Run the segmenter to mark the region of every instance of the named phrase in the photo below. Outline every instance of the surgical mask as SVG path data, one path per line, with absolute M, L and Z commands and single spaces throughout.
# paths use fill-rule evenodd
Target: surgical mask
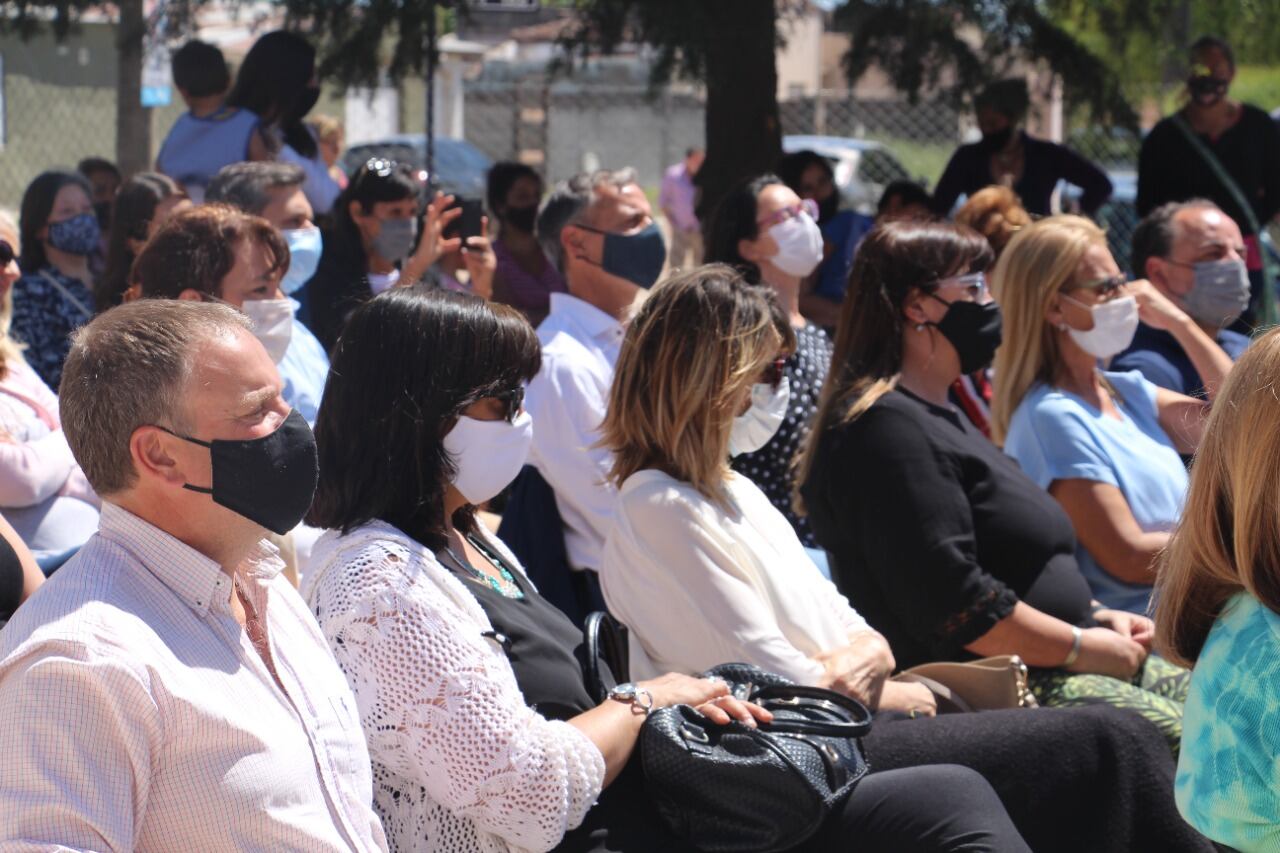
M 318 481 L 318 457 L 314 435 L 303 416 L 294 409 L 275 432 L 257 439 L 204 441 L 160 427 L 167 433 L 210 450 L 212 479 L 210 488 L 185 483 L 183 488 L 202 494 L 209 494 L 214 502 L 279 535 L 283 535 L 298 525 L 310 507 Z
M 241 309 L 250 319 L 253 325 L 253 333 L 266 350 L 274 363 L 279 364 L 285 356 L 292 336 L 295 308 L 293 300 L 287 298 L 277 299 L 245 300 Z
M 461 416 L 443 440 L 444 447 L 453 459 L 456 470 L 452 483 L 471 505 L 480 505 L 497 495 L 516 478 L 527 459 L 533 436 L 533 421 L 530 413 L 522 411 L 511 423 L 504 419 L 490 421 Z
M 302 288 L 315 274 L 323 248 L 321 232 L 319 228 L 313 226 L 308 228 L 292 229 L 282 231 L 290 252 L 290 264 L 280 283 L 280 287 L 285 294 L 293 294 Z
M 412 249 L 417 236 L 418 222 L 413 218 L 382 220 L 378 234 L 371 240 L 373 249 L 382 259 L 395 263 L 407 257 Z
M 1080 348 L 1098 359 L 1107 359 L 1125 350 L 1133 340 L 1139 321 L 1138 308 L 1136 298 L 1132 296 L 1119 297 L 1110 301 L 1089 306 L 1064 294 L 1063 298 L 1090 310 L 1094 324 L 1092 329 L 1085 331 L 1067 327 L 1068 333 Z
M 973 373 L 990 365 L 1002 340 L 1002 315 L 999 305 L 994 302 L 981 303 L 959 300 L 948 303 L 935 295 L 929 294 L 934 299 L 949 306 L 941 321 L 932 324 L 956 350 L 962 375 Z
M 1249 305 L 1251 294 L 1251 289 L 1246 266 L 1240 259 L 1223 259 L 1192 264 L 1194 279 L 1192 290 L 1183 298 L 1185 310 L 1198 322 L 1207 326 L 1224 327 L 1234 322 Z
M 524 207 L 507 207 L 502 217 L 503 222 L 525 233 L 533 233 L 539 206 L 535 204 Z
M 576 227 L 604 235 L 602 260 L 598 265 L 607 273 L 625 279 L 642 288 L 649 289 L 658 279 L 666 260 L 667 249 L 661 232 L 656 223 L 652 223 L 636 234 L 625 235 L 608 232 L 582 225 Z M 579 258 L 590 263 L 596 263 L 585 258 Z
M 816 222 L 806 213 L 802 213 L 770 227 L 768 232 L 778 246 L 778 253 L 770 259 L 772 264 L 786 274 L 799 277 L 809 276 L 823 259 L 823 244 L 821 232 Z
M 93 213 L 83 213 L 66 220 L 48 225 L 48 243 L 53 248 L 71 255 L 85 256 L 90 254 L 99 246 L 101 231 L 97 218 Z
M 729 454 L 734 457 L 760 450 L 772 439 L 785 419 L 790 401 L 789 380 L 784 375 L 776 387 L 770 383 L 757 383 L 752 387 L 750 408 L 743 414 L 734 419 L 729 438 Z

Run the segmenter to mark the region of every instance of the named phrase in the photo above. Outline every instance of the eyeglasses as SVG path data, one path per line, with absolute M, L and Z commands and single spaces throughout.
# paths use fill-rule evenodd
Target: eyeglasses
M 1095 291 L 1102 301 L 1109 300 L 1121 291 L 1127 282 L 1125 275 L 1117 274 L 1088 282 L 1064 290 L 1078 290 L 1083 289 Z
M 783 208 L 757 221 L 757 226 L 765 229 L 797 217 L 803 213 L 816 220 L 818 215 L 818 205 L 811 199 L 803 199 L 800 203 Z
M 785 374 L 785 370 L 786 358 L 779 357 L 765 367 L 762 373 L 762 379 L 776 389 L 780 384 Z
M 17 256 L 11 244 L 4 240 L 0 240 L 0 267 L 6 266 L 10 263 L 15 260 Z
M 491 395 L 504 404 L 504 417 L 508 423 L 514 423 L 522 408 L 525 396 L 525 389 L 523 385 L 518 385 L 511 390 Z
M 938 279 L 934 282 L 938 287 L 951 286 L 957 286 L 963 289 L 968 296 L 975 302 L 983 302 L 989 294 L 984 272 L 976 272 L 967 274 Z

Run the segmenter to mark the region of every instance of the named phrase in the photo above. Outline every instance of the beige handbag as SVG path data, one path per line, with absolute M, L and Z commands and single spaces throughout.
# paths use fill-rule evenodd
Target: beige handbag
M 938 713 L 950 713 L 1037 707 L 1038 703 L 1029 688 L 1027 668 L 1019 656 L 1005 655 L 968 662 L 938 662 L 919 665 L 894 676 L 894 681 L 923 684 L 937 696 Z

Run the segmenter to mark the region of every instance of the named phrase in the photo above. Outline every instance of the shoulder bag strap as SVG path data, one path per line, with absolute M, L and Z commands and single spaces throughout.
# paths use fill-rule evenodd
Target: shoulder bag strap
M 1247 197 L 1216 155 L 1190 126 L 1180 112 L 1172 117 L 1173 123 L 1213 173 L 1218 181 L 1232 198 L 1237 207 L 1241 209 L 1256 239 L 1263 242 L 1266 233 L 1259 222 Z M 1264 285 L 1261 309 L 1258 319 L 1262 326 L 1270 326 L 1280 322 L 1280 314 L 1277 310 L 1274 274 L 1266 250 L 1260 251 Z
M 48 270 L 41 270 L 40 274 L 47 281 L 68 301 L 72 303 L 83 315 L 87 320 L 93 318 L 93 313 L 54 276 L 49 273 Z

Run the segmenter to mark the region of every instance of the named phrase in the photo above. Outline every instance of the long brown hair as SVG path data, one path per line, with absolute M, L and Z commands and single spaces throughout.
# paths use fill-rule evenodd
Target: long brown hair
M 615 454 L 610 480 L 619 486 L 635 472 L 652 467 L 692 485 L 712 501 L 723 502 L 731 425 L 744 394 L 771 361 L 795 348 L 795 338 L 769 287 L 748 284 L 738 272 L 723 264 L 710 264 L 671 276 L 655 287 L 629 326 L 618 361 L 600 443 Z
M 824 382 L 814 426 L 800 455 L 797 485 L 806 481 L 820 436 L 827 429 L 853 421 L 896 385 L 903 365 L 904 306 L 912 290 L 934 291 L 940 278 L 985 270 L 992 260 L 992 249 L 982 236 L 968 228 L 947 223 L 894 220 L 876 227 L 864 239 L 855 256 L 839 323 L 830 370 Z
M 1190 487 L 1182 519 L 1160 560 L 1155 591 L 1156 646 L 1163 656 L 1180 665 L 1191 666 L 1200 654 L 1208 634 L 1226 601 L 1239 592 L 1247 592 L 1276 614 L 1280 612 L 1280 458 L 1280 329 L 1274 329 L 1255 341 L 1233 367 L 1215 401 L 1191 473 Z

